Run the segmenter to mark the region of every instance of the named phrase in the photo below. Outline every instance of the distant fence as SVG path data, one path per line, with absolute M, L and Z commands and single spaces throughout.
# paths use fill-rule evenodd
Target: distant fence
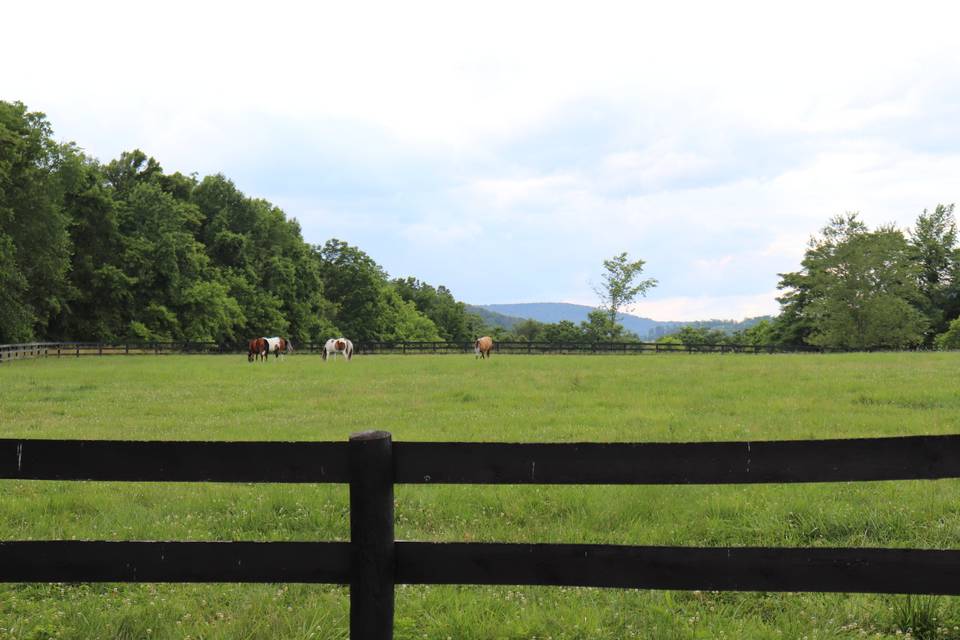
M 603 342 L 599 343 L 502 341 L 494 343 L 494 354 L 524 354 L 528 355 L 565 354 L 593 355 L 612 354 L 630 355 L 670 353 L 775 353 L 824 352 L 821 348 L 808 346 L 711 344 L 693 345 L 647 342 Z M 113 343 L 91 342 L 38 342 L 32 343 L 0 345 L 0 362 L 41 357 L 68 357 L 121 355 L 208 354 L 234 354 L 247 352 L 247 345 L 210 342 L 133 342 Z M 429 354 L 464 354 L 474 352 L 474 342 L 424 341 L 395 341 L 391 342 L 355 342 L 355 354 L 369 355 L 392 354 L 420 355 Z M 323 350 L 323 343 L 294 344 L 295 353 L 321 354 Z
M 137 342 L 115 343 L 91 342 L 37 342 L 35 343 L 11 344 L 0 345 L 0 363 L 8 361 L 44 357 L 70 357 L 116 355 L 202 354 L 240 353 L 240 346 L 205 342 Z
M 806 441 L 601 444 L 543 444 L 416 442 L 393 443 L 389 432 L 355 433 L 348 442 L 135 442 L 0 439 L 0 479 L 191 482 L 349 483 L 351 542 L 198 542 L 0 541 L 0 582 L 294 582 L 350 585 L 350 637 L 359 640 L 392 638 L 395 584 L 548 585 L 691 590 L 852 592 L 960 595 L 960 551 L 892 548 L 794 548 L 629 546 L 625 545 L 399 542 L 394 537 L 394 484 L 689 484 L 792 483 L 960 478 L 960 435 Z

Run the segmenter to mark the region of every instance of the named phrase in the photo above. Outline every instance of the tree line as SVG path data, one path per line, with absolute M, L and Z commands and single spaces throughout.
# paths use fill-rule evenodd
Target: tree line
M 0 343 L 36 340 L 114 340 L 242 342 L 250 336 L 285 335 L 296 342 L 319 341 L 340 333 L 358 340 L 472 340 L 485 326 L 443 286 L 435 287 L 414 278 L 393 279 L 365 252 L 336 238 L 318 246 L 304 242 L 299 224 L 266 200 L 246 197 L 223 174 L 203 177 L 165 172 L 158 161 L 136 149 L 104 164 L 84 154 L 75 144 L 57 144 L 45 114 L 28 111 L 24 104 L 0 101 Z
M 104 164 L 84 154 L 74 143 L 57 143 L 46 117 L 18 102 L 0 102 L 0 343 L 45 340 L 116 341 L 120 340 L 241 342 L 255 335 L 288 335 L 294 342 L 319 341 L 341 333 L 357 341 L 471 341 L 484 333 L 500 340 L 563 342 L 640 341 L 615 319 L 622 308 L 657 284 L 653 279 L 638 280 L 645 264 L 622 253 L 604 262 L 599 307 L 582 323 L 526 320 L 504 329 L 467 310 L 445 286 L 432 286 L 413 277 L 393 278 L 365 252 L 334 237 L 320 246 L 304 242 L 298 222 L 264 199 L 246 197 L 226 176 L 166 173 L 157 160 L 136 149 Z M 809 242 L 799 271 L 780 274 L 780 315 L 733 333 L 689 325 L 659 341 L 698 344 L 810 345 L 834 349 L 960 348 L 960 256 L 953 205 L 939 205 L 919 216 L 913 228 L 905 231 L 888 224 L 871 231 L 855 213 L 835 217 Z

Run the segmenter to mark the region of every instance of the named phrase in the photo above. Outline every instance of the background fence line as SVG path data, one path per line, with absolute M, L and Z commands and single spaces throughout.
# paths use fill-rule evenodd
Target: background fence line
M 692 345 L 647 342 L 603 342 L 599 343 L 502 341 L 494 343 L 494 353 L 535 355 L 558 354 L 634 355 L 668 353 L 743 353 L 760 354 L 785 353 L 818 353 L 838 351 L 810 346 L 712 344 Z M 41 342 L 0 345 L 0 362 L 41 357 L 74 357 L 115 355 L 220 354 L 246 354 L 248 349 L 245 344 L 206 342 L 155 342 Z M 355 354 L 373 355 L 386 354 L 422 355 L 427 354 L 468 354 L 474 351 L 474 342 L 425 341 L 395 341 L 391 342 L 355 342 Z M 322 354 L 324 343 L 311 343 L 294 344 L 295 354 Z
M 960 550 L 849 548 L 685 547 L 627 545 L 401 542 L 394 537 L 393 486 L 397 483 L 537 484 L 673 484 L 780 483 L 960 478 L 960 435 L 860 439 L 691 443 L 573 443 L 569 444 L 393 442 L 389 432 L 366 432 L 352 435 L 349 442 L 151 442 L 0 439 L 0 479 L 37 480 L 77 480 L 349 483 L 351 542 L 200 542 L 0 541 L 0 582 L 289 582 L 350 584 L 351 637 L 359 640 L 392 638 L 395 584 L 510 584 L 675 589 L 898 593 L 960 595 Z

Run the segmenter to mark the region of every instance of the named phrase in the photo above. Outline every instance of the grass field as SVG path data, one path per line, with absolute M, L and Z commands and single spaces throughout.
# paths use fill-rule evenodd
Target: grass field
M 504 356 L 480 363 L 471 356 L 378 356 L 325 364 L 316 356 L 294 356 L 281 363 L 248 364 L 243 356 L 143 356 L 23 361 L 0 366 L 0 437 L 231 440 L 345 440 L 351 432 L 373 428 L 391 431 L 397 440 L 525 441 L 684 441 L 791 439 L 956 433 L 960 422 L 960 356 L 953 354 L 832 355 Z M 396 533 L 401 540 L 573 542 L 707 546 L 867 546 L 960 549 L 960 481 L 926 482 L 764 486 L 566 487 L 397 486 Z M 960 639 L 960 599 L 830 594 L 712 593 L 559 588 L 406 586 L 397 590 L 396 638 L 903 638 L 910 628 L 912 637 Z M 213 540 L 348 540 L 347 487 L 343 486 L 16 482 L 0 480 L 0 539 Z M 0 585 L 0 638 L 346 638 L 348 602 L 345 588 L 309 585 Z

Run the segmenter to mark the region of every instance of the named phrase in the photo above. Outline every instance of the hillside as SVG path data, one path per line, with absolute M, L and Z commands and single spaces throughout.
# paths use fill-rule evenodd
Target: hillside
M 502 327 L 506 329 L 510 329 L 516 324 L 523 321 L 526 318 L 507 315 L 491 310 L 488 307 L 465 304 L 466 311 L 480 316 L 487 324 L 496 327 Z
M 508 304 L 470 305 L 468 310 L 483 315 L 482 310 L 508 320 L 511 324 L 499 324 L 508 328 L 521 319 L 533 319 L 541 322 L 552 323 L 567 320 L 577 324 L 587 320 L 589 314 L 595 307 L 568 303 L 518 303 Z M 653 340 L 661 336 L 675 332 L 685 326 L 703 327 L 731 332 L 747 328 L 770 316 L 751 318 L 740 321 L 714 319 L 699 321 L 658 321 L 630 314 L 620 314 L 619 321 L 629 331 L 646 340 Z

